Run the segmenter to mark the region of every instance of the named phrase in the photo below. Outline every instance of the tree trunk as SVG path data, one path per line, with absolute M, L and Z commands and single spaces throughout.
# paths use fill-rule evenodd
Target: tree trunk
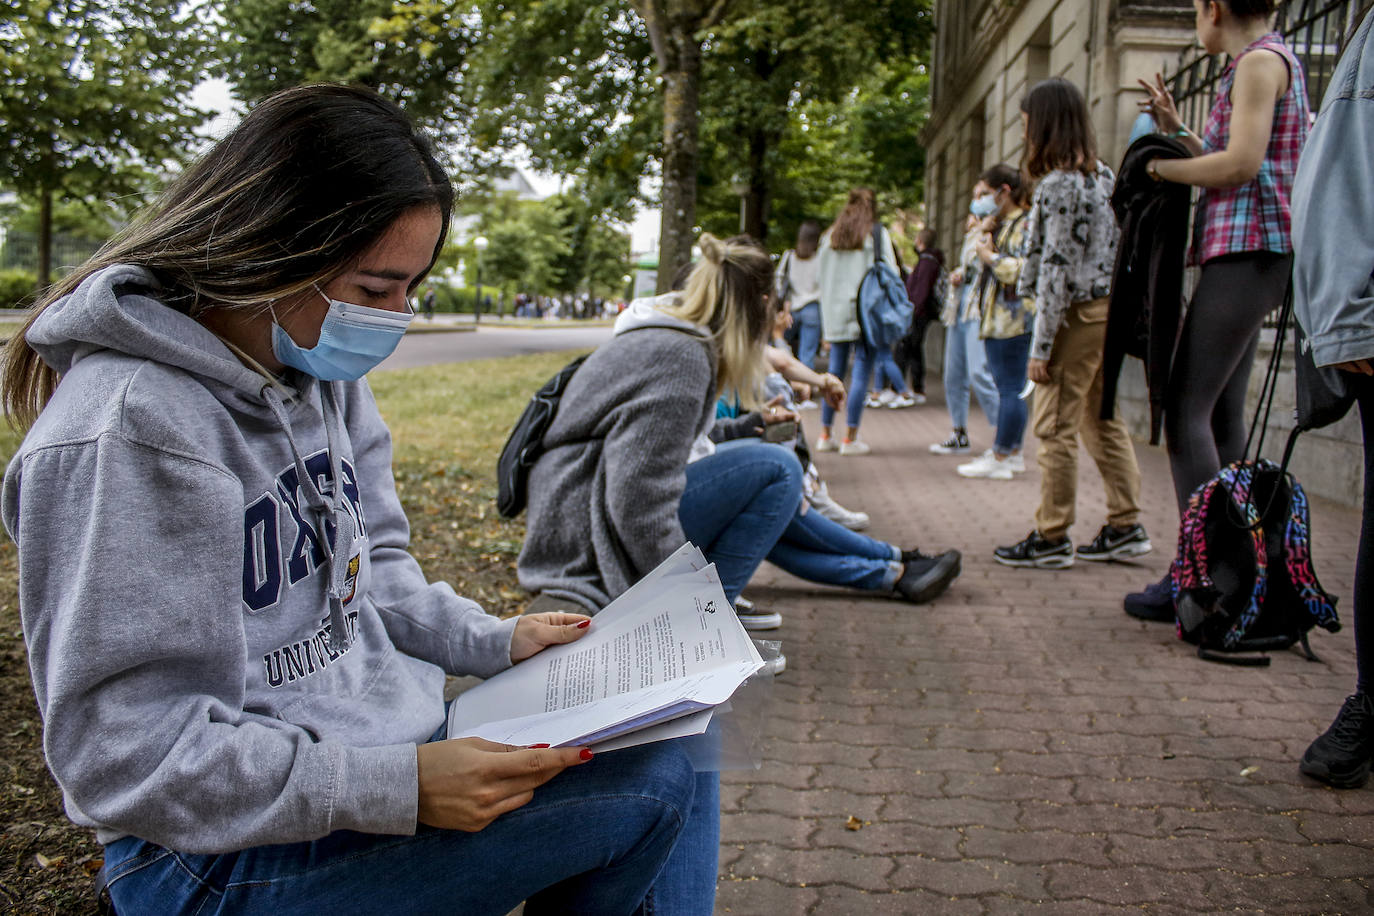
M 673 278 L 681 267 L 690 262 L 696 216 L 699 114 L 698 110 L 701 49 L 694 35 L 673 35 L 668 38 L 675 46 L 675 67 L 664 70 L 664 150 L 661 201 L 661 229 L 657 289 L 660 294 L 671 290 Z
M 761 243 L 766 241 L 770 214 L 773 177 L 766 163 L 768 152 L 780 139 L 770 131 L 756 130 L 750 132 L 748 140 L 747 187 L 744 197 L 742 231 Z
M 37 241 L 37 276 L 36 299 L 50 284 L 51 269 L 52 225 L 52 190 L 45 188 L 39 192 L 38 236 Z

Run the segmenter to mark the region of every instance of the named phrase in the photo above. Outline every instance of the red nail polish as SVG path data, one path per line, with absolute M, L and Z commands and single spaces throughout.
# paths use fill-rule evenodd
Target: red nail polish
M 576 624 L 576 628 L 583 629 L 588 628 L 590 624 L 590 620 L 585 620 Z
M 542 743 L 538 744 L 529 745 L 529 749 L 545 749 L 550 747 L 550 745 L 546 743 Z
M 588 761 L 594 757 L 593 752 L 587 748 L 583 748 L 579 755 L 581 760 Z

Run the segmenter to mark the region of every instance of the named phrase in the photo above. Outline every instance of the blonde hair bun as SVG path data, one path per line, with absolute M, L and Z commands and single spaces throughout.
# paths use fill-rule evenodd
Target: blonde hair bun
M 724 260 L 726 252 L 726 245 L 720 240 L 709 232 L 703 232 L 699 238 L 699 247 L 704 258 L 713 264 L 720 265 Z

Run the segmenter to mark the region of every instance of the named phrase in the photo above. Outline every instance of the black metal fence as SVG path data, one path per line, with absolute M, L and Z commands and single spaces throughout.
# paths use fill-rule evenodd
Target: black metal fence
M 1280 5 L 1275 27 L 1304 66 L 1310 103 L 1314 111 L 1318 108 L 1345 38 L 1354 30 L 1356 17 L 1366 0 L 1290 0 Z M 1185 125 L 1201 134 L 1226 62 L 1224 55 L 1209 56 L 1199 47 L 1191 47 L 1181 52 L 1178 69 L 1166 79 Z
M 35 272 L 38 264 L 38 239 L 35 233 L 0 227 L 0 270 L 17 268 Z M 51 236 L 51 261 L 54 273 L 59 275 L 69 269 L 82 263 L 100 247 L 101 242 L 58 233 Z

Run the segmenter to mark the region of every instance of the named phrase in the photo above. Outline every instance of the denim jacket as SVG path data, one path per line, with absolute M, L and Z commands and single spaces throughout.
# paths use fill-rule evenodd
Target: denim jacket
M 1321 366 L 1374 357 L 1374 36 L 1374 12 L 1369 13 L 1350 42 L 1330 82 L 1318 116 L 1301 157 L 1293 191 L 1294 297 L 1296 318 L 1308 334 L 1315 364 Z

